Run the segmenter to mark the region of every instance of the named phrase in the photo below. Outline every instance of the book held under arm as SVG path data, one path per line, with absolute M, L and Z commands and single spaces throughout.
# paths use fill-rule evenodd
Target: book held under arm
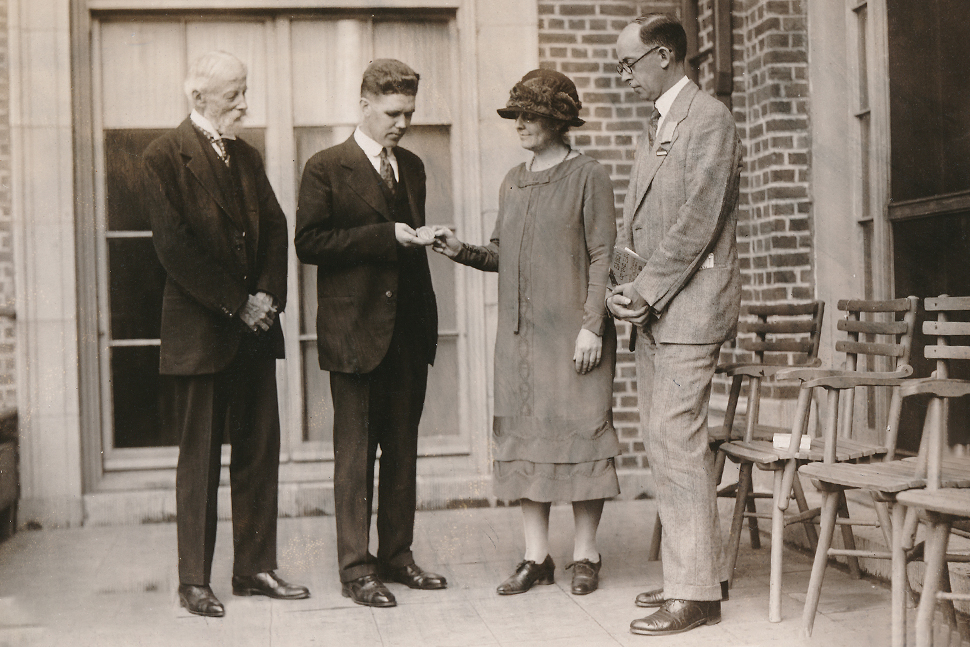
M 647 262 L 646 260 L 628 248 L 614 248 L 610 271 L 610 279 L 613 287 L 633 282 L 637 277 L 645 266 Z

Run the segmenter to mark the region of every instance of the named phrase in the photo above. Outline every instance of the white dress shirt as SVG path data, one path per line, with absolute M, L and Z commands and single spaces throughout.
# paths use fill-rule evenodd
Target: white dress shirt
M 658 123 L 657 132 L 660 133 L 667 114 L 676 98 L 682 89 L 688 84 L 689 80 L 687 76 L 684 76 L 679 80 L 656 100 L 654 104 L 661 116 Z
M 362 131 L 358 125 L 354 133 L 354 139 L 364 152 L 370 162 L 377 172 L 380 173 L 380 155 L 384 147 Z M 387 157 L 395 175 L 395 179 L 400 180 L 398 165 L 393 148 L 387 148 Z

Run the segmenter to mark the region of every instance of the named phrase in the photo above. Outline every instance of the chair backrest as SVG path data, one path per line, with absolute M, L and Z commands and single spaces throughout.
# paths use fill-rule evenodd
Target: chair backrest
M 935 338 L 935 344 L 928 343 L 924 348 L 924 358 L 936 360 L 936 367 L 931 379 L 914 381 L 903 388 L 902 395 L 929 394 L 933 396 L 928 407 L 920 444 L 920 464 L 928 454 L 927 489 L 933 490 L 940 487 L 942 456 L 947 441 L 948 399 L 970 394 L 970 381 L 952 379 L 954 362 L 970 362 L 970 322 L 950 320 L 953 315 L 966 319 L 966 313 L 970 313 L 970 297 L 951 297 L 943 295 L 925 299 L 924 306 L 927 316 L 922 329 L 924 335 Z M 931 313 L 936 313 L 936 320 L 930 320 Z
M 756 363 L 774 363 L 769 355 L 767 359 L 765 354 L 786 354 L 784 360 L 776 363 L 789 364 L 787 355 L 792 354 L 801 355 L 792 360 L 790 366 L 818 366 L 820 362 L 818 356 L 824 310 L 824 302 L 820 300 L 803 303 L 760 304 L 750 304 L 742 306 L 741 315 L 758 318 L 754 320 L 741 319 L 738 324 L 738 333 L 755 334 L 754 338 L 739 338 L 738 344 L 740 348 L 754 354 Z
M 845 339 L 836 342 L 835 350 L 845 354 L 847 371 L 865 371 L 870 379 L 884 379 L 888 382 L 912 375 L 913 369 L 910 363 L 910 357 L 919 301 L 915 296 L 889 300 L 839 300 L 836 308 L 846 314 L 837 322 L 837 329 L 845 333 Z M 901 409 L 901 398 L 898 386 L 890 386 L 891 392 L 887 422 L 880 442 L 888 449 L 883 460 L 894 460 Z M 854 393 L 851 389 L 843 399 L 848 411 L 853 411 Z M 852 429 L 850 420 L 845 429 Z

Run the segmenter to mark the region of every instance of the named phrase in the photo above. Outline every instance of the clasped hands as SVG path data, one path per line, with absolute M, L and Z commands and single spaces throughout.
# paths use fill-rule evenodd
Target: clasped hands
M 257 330 L 268 331 L 272 325 L 278 310 L 274 297 L 265 292 L 261 291 L 254 295 L 249 295 L 247 301 L 241 310 L 238 315 L 241 320 L 248 328 L 254 332 L 259 332 Z
M 606 301 L 607 308 L 615 318 L 625 321 L 635 325 L 642 326 L 648 321 L 651 313 L 650 307 L 642 296 L 634 287 L 633 283 L 625 283 L 609 290 Z

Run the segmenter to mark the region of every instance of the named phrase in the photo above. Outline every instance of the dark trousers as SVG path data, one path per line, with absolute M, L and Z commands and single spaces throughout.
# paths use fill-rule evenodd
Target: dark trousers
M 416 470 L 418 427 L 423 408 L 428 374 L 427 351 L 415 342 L 418 336 L 406 334 L 409 327 L 398 322 L 387 354 L 375 371 L 361 375 L 331 372 L 330 379 L 334 410 L 333 442 L 335 459 L 334 484 L 338 561 L 341 582 L 346 582 L 376 572 L 378 564 L 393 569 L 414 562 L 411 550 L 416 499 Z M 369 550 L 369 543 L 376 453 L 379 446 L 381 450 L 379 478 L 379 504 L 377 517 L 378 547 L 376 560 Z
M 208 585 L 215 545 L 221 448 L 224 438 L 231 443 L 230 475 L 234 554 L 233 574 L 244 576 L 276 569 L 276 538 L 280 433 L 275 367 L 275 359 L 252 339 L 248 337 L 242 344 L 233 362 L 220 373 L 196 376 L 168 376 L 166 382 L 172 397 L 180 445 L 176 482 L 179 577 L 181 584 Z

